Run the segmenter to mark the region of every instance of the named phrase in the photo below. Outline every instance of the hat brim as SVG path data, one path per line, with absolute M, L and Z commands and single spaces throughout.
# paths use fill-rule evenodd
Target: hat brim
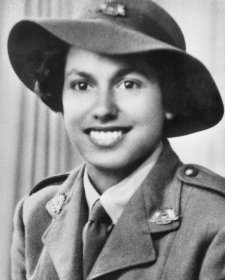
M 35 52 L 44 53 L 51 45 L 58 44 L 65 44 L 107 55 L 124 55 L 142 53 L 147 53 L 156 57 L 162 65 L 168 64 L 176 78 L 176 88 L 166 105 L 166 109 L 174 113 L 175 117 L 173 120 L 165 123 L 165 133 L 167 137 L 181 136 L 209 128 L 218 123 L 222 117 L 224 111 L 222 101 L 220 95 L 213 79 L 206 67 L 198 60 L 180 49 L 149 36 L 145 34 L 132 29 L 107 22 L 101 19 L 95 20 L 82 21 L 76 20 L 24 20 L 16 24 L 11 31 L 8 40 L 8 51 L 10 60 L 13 67 L 18 76 L 27 87 L 33 91 L 36 82 L 31 72 L 32 56 Z M 52 104 L 47 104 L 50 108 Z

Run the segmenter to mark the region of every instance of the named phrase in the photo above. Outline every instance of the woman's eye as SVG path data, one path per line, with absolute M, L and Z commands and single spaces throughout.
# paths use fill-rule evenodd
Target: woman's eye
M 86 82 L 75 82 L 71 84 L 71 88 L 78 91 L 84 91 L 89 89 L 90 85 Z
M 137 82 L 129 80 L 125 81 L 123 81 L 119 86 L 120 88 L 125 89 L 132 89 L 139 88 L 140 86 Z

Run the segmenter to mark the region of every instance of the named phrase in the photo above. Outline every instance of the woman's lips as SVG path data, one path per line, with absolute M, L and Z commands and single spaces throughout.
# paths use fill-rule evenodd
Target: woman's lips
M 120 142 L 123 137 L 127 132 L 131 130 L 131 127 L 93 127 L 85 130 L 85 133 L 89 135 L 91 142 L 98 146 L 105 147 L 110 147 L 115 145 Z

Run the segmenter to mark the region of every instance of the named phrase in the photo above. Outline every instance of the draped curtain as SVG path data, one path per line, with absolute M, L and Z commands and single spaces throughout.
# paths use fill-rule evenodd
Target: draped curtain
M 1 188 L 1 194 L 3 194 L 0 205 L 0 220 L 1 224 L 0 239 L 0 279 L 10 279 L 9 268 L 10 267 L 9 256 L 12 228 L 12 217 L 16 204 L 21 197 L 28 193 L 30 188 L 36 183 L 47 176 L 63 172 L 71 169 L 80 162 L 80 156 L 73 150 L 65 132 L 61 115 L 52 112 L 43 104 L 38 100 L 34 94 L 23 86 L 14 73 L 8 60 L 7 54 L 6 43 L 8 32 L 13 23 L 20 19 L 25 17 L 46 18 L 53 18 L 70 17 L 70 8 L 73 1 L 53 0 L 1 0 L 2 10 L 2 23 L 4 25 L 0 31 L 4 36 L 1 41 L 0 52 L 1 59 L 4 63 L 0 63 L 0 86 L 1 142 L 0 146 L 1 152 L 0 158 Z
M 81 161 L 80 157 L 72 147 L 66 135 L 63 124 L 62 116 L 52 112 L 36 98 L 34 94 L 23 86 L 14 73 L 10 65 L 7 54 L 7 35 L 14 22 L 25 17 L 48 18 L 72 18 L 72 5 L 79 4 L 79 0 L 1 0 L 0 5 L 0 122 L 1 135 L 0 140 L 0 177 L 1 181 L 0 216 L 0 279 L 10 280 L 10 265 L 9 256 L 12 228 L 12 217 L 16 204 L 20 198 L 26 194 L 32 186 L 44 177 L 69 170 Z M 185 35 L 188 51 L 200 59 L 208 67 L 216 81 L 225 102 L 225 4 L 223 0 L 154 0 L 169 11 L 175 18 L 181 27 Z M 184 162 L 192 162 L 204 165 L 220 174 L 225 176 L 225 119 L 219 125 L 207 131 L 188 136 L 171 139 L 171 143 Z

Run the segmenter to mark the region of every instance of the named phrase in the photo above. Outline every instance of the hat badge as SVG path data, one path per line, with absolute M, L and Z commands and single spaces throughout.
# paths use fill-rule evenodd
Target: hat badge
M 117 16 L 125 17 L 126 16 L 126 12 L 125 5 L 117 3 L 115 3 L 112 1 L 106 1 L 102 3 L 101 2 L 99 11 L 107 15 L 116 17 Z
M 58 193 L 47 203 L 46 207 L 48 211 L 52 217 L 55 217 L 60 214 L 65 204 L 66 199 L 66 195 L 63 193 Z
M 155 223 L 159 225 L 163 225 L 173 223 L 171 222 L 179 220 L 180 216 L 178 215 L 176 210 L 172 208 L 166 208 L 164 209 L 155 211 L 151 217 L 150 216 L 149 222 Z

